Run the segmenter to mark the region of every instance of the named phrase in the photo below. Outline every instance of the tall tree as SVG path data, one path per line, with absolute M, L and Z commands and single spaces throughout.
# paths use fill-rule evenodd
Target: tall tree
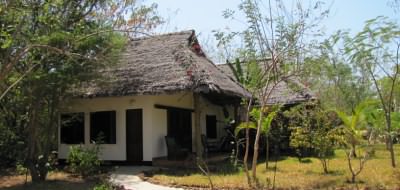
M 295 5 L 291 11 L 287 9 L 284 2 L 270 0 L 266 2 L 257 0 L 245 0 L 239 6 L 239 10 L 245 15 L 248 28 L 243 31 L 226 33 L 217 31 L 216 35 L 221 45 L 226 45 L 238 36 L 242 39 L 244 48 L 240 50 L 239 59 L 245 63 L 254 62 L 260 66 L 260 75 L 257 86 L 261 88 L 251 90 L 262 111 L 268 105 L 267 103 L 272 92 L 280 81 L 302 70 L 302 64 L 310 42 L 305 41 L 305 36 L 315 29 L 318 25 L 319 21 L 329 13 L 323 9 L 323 3 L 318 1 L 310 3 L 308 8 L 300 1 L 293 1 L 293 5 Z M 249 180 L 249 185 L 258 184 L 257 173 L 257 163 L 260 137 L 265 116 L 265 112 L 260 111 L 257 120 L 257 130 L 254 143 L 254 148 L 252 162 L 252 181 Z M 247 165 L 249 141 L 246 139 L 246 149 L 244 157 L 245 171 L 249 177 Z M 223 13 L 226 18 L 233 18 L 234 14 L 233 10 L 228 10 Z M 248 138 L 249 129 L 246 129 L 246 138 Z
M 0 96 L 1 110 L 5 117 L 0 118 L 1 126 L 7 125 L 19 125 L 23 130 L 23 137 L 25 145 L 23 150 L 26 151 L 25 164 L 29 169 L 34 182 L 44 180 L 47 176 L 49 156 L 56 142 L 58 111 L 63 104 L 73 95 L 71 89 L 95 77 L 96 71 L 104 66 L 116 61 L 118 53 L 124 45 L 127 37 L 143 33 L 151 29 L 161 21 L 154 10 L 155 6 L 149 7 L 138 7 L 133 0 L 15 0 L 5 0 L 0 2 L 0 43 Z M 4 122 L 8 115 L 12 116 L 15 122 Z M 14 126 L 7 126 L 9 130 Z
M 368 74 L 372 82 L 380 101 L 381 109 L 383 109 L 385 118 L 387 146 L 390 153 L 392 167 L 396 167 L 395 156 L 393 146 L 392 121 L 392 113 L 394 110 L 394 104 L 396 84 L 399 79 L 400 71 L 400 27 L 397 23 L 381 16 L 376 18 L 366 21 L 363 31 L 360 32 L 351 39 L 346 42 L 346 52 L 351 60 L 360 71 Z M 379 81 L 384 78 L 389 85 L 385 87 L 381 85 Z
M 317 93 L 321 103 L 326 107 L 331 107 L 349 112 L 349 113 L 353 111 L 357 105 L 366 99 L 374 97 L 374 94 L 370 87 L 372 84 L 366 72 L 360 72 L 353 68 L 353 66 L 347 58 L 343 46 L 344 41 L 348 36 L 348 32 L 338 31 L 315 47 L 318 49 L 312 56 L 306 58 L 304 62 L 303 78 L 307 81 L 311 89 L 312 89 Z

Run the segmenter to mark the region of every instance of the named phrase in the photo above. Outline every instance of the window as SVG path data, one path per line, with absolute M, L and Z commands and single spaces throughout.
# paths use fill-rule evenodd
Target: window
M 215 115 L 206 115 L 206 132 L 207 138 L 217 138 L 217 130 L 216 126 L 217 122 L 216 117 Z
M 94 112 L 90 113 L 90 141 L 92 142 L 101 141 L 101 143 L 108 144 L 115 144 L 116 142 L 116 111 L 101 111 L 99 112 Z
M 61 143 L 66 144 L 79 144 L 84 143 L 84 113 L 69 113 L 67 114 L 61 114 L 60 119 L 60 132 L 61 140 L 60 138 Z

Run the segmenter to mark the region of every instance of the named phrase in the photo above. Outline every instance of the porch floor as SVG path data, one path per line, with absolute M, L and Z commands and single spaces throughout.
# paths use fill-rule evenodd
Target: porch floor
M 187 168 L 197 168 L 196 159 L 196 155 L 194 154 L 190 154 L 186 159 L 182 160 L 168 160 L 168 158 L 167 157 L 163 157 L 153 158 L 153 162 L 152 165 L 158 167 L 166 167 Z M 215 153 L 208 153 L 208 157 L 204 160 L 209 164 L 216 163 L 224 161 L 229 160 L 230 156 L 230 153 L 224 152 L 219 152 Z

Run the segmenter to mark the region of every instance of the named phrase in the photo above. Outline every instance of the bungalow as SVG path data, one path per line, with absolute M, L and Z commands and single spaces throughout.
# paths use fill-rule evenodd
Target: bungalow
M 274 87 L 266 102 L 268 106 L 269 105 L 274 105 L 278 104 L 283 105 L 289 107 L 303 102 L 314 101 L 318 99 L 314 92 L 300 81 L 302 81 L 298 77 L 294 76 L 289 76 L 291 77 L 284 78 L 278 82 Z M 231 68 L 228 64 L 217 64 L 218 68 L 225 74 L 230 77 L 234 80 L 237 81 L 237 80 Z M 242 69 L 246 69 L 245 63 L 242 63 Z
M 58 150 L 60 159 L 68 158 L 69 146 L 79 144 L 89 146 L 101 136 L 102 142 L 102 151 L 100 158 L 104 160 L 138 162 L 152 162 L 154 158 L 168 156 L 165 136 L 172 136 L 179 145 L 201 156 L 202 150 L 201 135 L 205 134 L 209 139 L 218 139 L 225 134 L 223 128 L 227 118 L 235 119 L 241 98 L 251 97 L 249 93 L 240 84 L 224 73 L 204 55 L 193 30 L 148 37 L 137 38 L 129 41 L 121 55 L 118 63 L 113 65 L 101 72 L 101 83 L 95 83 L 87 84 L 85 88 L 79 91 L 79 95 L 69 103 L 60 115 Z

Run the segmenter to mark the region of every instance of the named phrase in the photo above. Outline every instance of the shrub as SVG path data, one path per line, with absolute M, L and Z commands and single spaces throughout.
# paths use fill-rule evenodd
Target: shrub
M 123 185 L 119 185 L 113 184 L 109 181 L 106 179 L 101 179 L 103 180 L 92 189 L 95 190 L 127 190 Z
M 336 113 L 324 110 L 320 105 L 309 103 L 305 103 L 292 108 L 291 110 L 285 112 L 286 116 L 290 119 L 289 126 L 292 131 L 290 137 L 290 146 L 295 149 L 300 162 L 302 157 L 312 155 L 317 157 L 321 162 L 324 173 L 328 173 L 328 160 L 334 155 L 334 151 L 340 138 L 337 127 L 335 127 L 339 121 L 337 117 Z
M 16 166 L 16 173 L 19 175 L 25 175 L 27 172 L 27 168 L 22 165 L 23 164 L 17 163 Z
M 101 162 L 98 156 L 100 152 L 100 148 L 98 144 L 97 144 L 92 147 L 84 147 L 80 145 L 78 146 L 72 146 L 70 147 L 70 151 L 67 159 L 67 163 L 68 163 L 72 172 L 80 175 L 84 178 L 96 173 L 99 171 L 99 167 L 101 163 Z
M 111 184 L 107 183 L 102 183 L 97 185 L 92 189 L 95 190 L 113 190 L 113 186 Z

